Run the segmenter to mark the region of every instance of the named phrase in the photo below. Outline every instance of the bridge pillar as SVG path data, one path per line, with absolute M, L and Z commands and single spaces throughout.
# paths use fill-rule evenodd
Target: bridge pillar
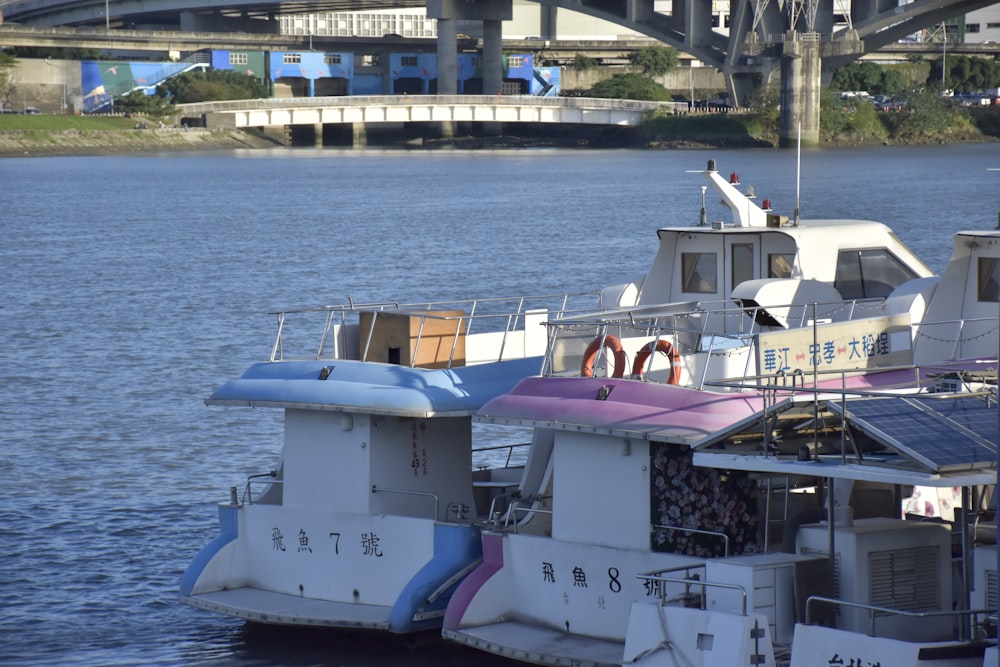
M 367 129 L 365 123 L 361 122 L 354 122 L 352 125 L 352 148 L 364 148 L 367 144 Z
M 438 94 L 457 94 L 457 19 L 484 21 L 484 82 L 484 93 L 500 92 L 500 85 L 494 92 L 487 89 L 487 52 L 493 50 L 498 54 L 502 53 L 500 44 L 501 30 L 500 22 L 513 19 L 512 0 L 488 0 L 477 2 L 470 2 L 466 0 L 426 0 L 427 16 L 438 20 L 438 29 L 437 57 L 438 61 Z
M 437 93 L 444 95 L 453 95 L 458 93 L 457 80 L 457 21 L 453 19 L 437 19 L 438 32 L 437 47 Z
M 482 55 L 483 93 L 490 95 L 500 94 L 503 89 L 502 27 L 501 21 L 495 20 L 483 20 L 483 46 Z
M 779 146 L 784 147 L 796 146 L 801 129 L 801 145 L 814 146 L 819 145 L 821 73 L 821 44 L 818 40 L 802 41 L 803 33 L 787 33 L 781 63 L 781 107 L 779 123 Z M 804 33 L 810 36 L 816 33 Z

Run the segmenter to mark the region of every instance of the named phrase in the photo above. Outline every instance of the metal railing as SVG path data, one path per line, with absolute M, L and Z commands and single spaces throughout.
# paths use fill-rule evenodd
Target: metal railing
M 372 494 L 380 493 L 384 493 L 428 497 L 433 499 L 433 504 L 434 512 L 432 518 L 436 520 L 439 518 L 439 499 L 438 495 L 430 492 L 425 492 L 402 489 L 380 488 L 373 484 L 371 487 Z
M 593 365 L 599 367 L 605 354 L 604 340 L 610 335 L 620 339 L 643 338 L 668 340 L 680 356 L 706 352 L 709 357 L 718 352 L 737 347 L 749 347 L 754 336 L 764 333 L 761 322 L 767 322 L 778 312 L 784 323 L 782 329 L 800 329 L 828 322 L 838 324 L 885 315 L 885 299 L 860 299 L 843 301 L 743 307 L 730 300 L 650 305 L 593 312 L 547 322 L 549 343 L 542 369 L 543 375 L 557 375 L 576 368 L 560 363 L 559 359 L 582 358 L 586 346 L 594 339 L 602 339 Z M 709 367 L 706 363 L 692 383 L 699 390 L 706 384 Z M 754 359 L 748 354 L 742 375 L 747 376 Z
M 699 596 L 701 609 L 705 609 L 706 590 L 711 588 L 736 591 L 740 593 L 741 600 L 740 615 L 746 616 L 748 608 L 748 595 L 746 589 L 739 585 L 716 582 L 711 582 L 698 578 L 704 571 L 704 564 L 682 566 L 638 574 L 637 578 L 652 585 L 651 587 L 658 591 L 661 605 L 665 605 L 678 600 L 688 601 L 692 595 L 691 587 L 699 587 Z M 664 584 L 678 584 L 684 587 L 684 594 L 679 598 L 667 598 L 667 588 Z M 669 577 L 664 575 L 683 571 L 686 576 L 678 577 Z M 701 572 L 693 573 L 694 569 Z
M 723 539 L 725 557 L 729 557 L 729 543 L 730 539 L 728 535 L 722 532 L 668 525 L 653 525 L 652 530 L 659 530 L 682 531 L 680 532 L 699 534 Z
M 252 491 L 254 485 L 265 485 L 269 487 L 273 485 L 283 485 L 283 480 L 277 479 L 277 471 L 273 470 L 266 473 L 249 475 L 245 484 L 241 501 L 244 504 L 255 504 Z M 231 499 L 236 505 L 236 487 L 231 487 Z M 262 479 L 267 477 L 267 480 Z
M 853 602 L 821 596 L 811 596 L 806 599 L 804 624 L 812 625 L 812 613 L 814 604 L 824 604 L 840 607 L 846 607 L 863 610 L 868 612 L 869 621 L 868 636 L 875 636 L 875 623 L 877 618 L 885 618 L 891 616 L 900 616 L 908 618 L 930 618 L 949 617 L 962 619 L 977 630 L 981 628 L 981 623 L 977 622 L 978 617 L 988 618 L 996 614 L 996 609 L 951 610 L 918 612 L 902 610 L 869 604 Z
M 439 322 L 439 328 L 448 329 L 452 347 L 446 359 L 446 367 L 452 367 L 460 338 L 482 333 L 502 333 L 496 360 L 502 360 L 512 333 L 524 330 L 525 317 L 535 312 L 544 311 L 547 318 L 557 321 L 571 312 L 580 312 L 597 301 L 597 293 L 563 293 L 557 294 L 463 300 L 403 303 L 399 302 L 356 302 L 351 298 L 344 304 L 276 311 L 271 313 L 277 317 L 277 330 L 269 358 L 271 362 L 299 358 L 322 359 L 368 359 L 379 316 L 384 313 L 404 314 L 418 319 L 418 332 L 410 352 L 411 366 L 425 337 L 425 329 L 430 321 Z M 304 356 L 286 356 L 289 322 L 312 316 L 322 317 L 318 344 Z M 351 327 L 357 327 L 358 352 L 352 352 L 348 332 Z M 445 314 L 441 311 L 463 311 L 461 315 Z M 363 316 L 369 318 L 366 328 L 361 330 Z M 443 337 L 437 332 L 434 336 L 440 341 Z

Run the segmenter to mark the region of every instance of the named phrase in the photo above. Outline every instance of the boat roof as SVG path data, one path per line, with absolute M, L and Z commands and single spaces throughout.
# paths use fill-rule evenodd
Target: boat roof
M 392 415 L 418 418 L 471 416 L 489 399 L 510 390 L 520 378 L 539 372 L 541 356 L 514 360 L 446 369 L 430 369 L 352 360 L 318 360 L 255 363 L 239 379 L 226 382 L 204 402 L 209 405 L 289 408 L 354 413 Z
M 521 381 L 509 394 L 490 400 L 477 414 L 478 421 L 523 425 L 684 445 L 695 450 L 695 465 L 786 475 L 823 476 L 888 483 L 930 486 L 957 486 L 995 483 L 999 432 L 996 396 L 916 394 L 889 396 L 866 396 L 866 390 L 898 385 L 903 378 L 913 378 L 912 368 L 851 377 L 848 397 L 842 392 L 808 393 L 767 406 L 760 392 L 723 393 L 631 380 L 599 378 L 535 377 Z M 835 421 L 838 430 L 845 414 L 851 439 L 864 445 L 843 454 L 819 454 L 800 458 L 796 442 L 808 443 L 816 429 L 813 414 L 814 401 L 818 412 Z M 776 420 L 781 414 L 787 423 L 781 432 L 789 434 L 783 450 L 761 447 L 763 419 Z

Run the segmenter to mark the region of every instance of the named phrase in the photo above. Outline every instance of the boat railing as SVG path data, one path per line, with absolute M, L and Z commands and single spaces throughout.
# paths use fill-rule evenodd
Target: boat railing
M 478 455 L 488 452 L 507 450 L 506 456 L 504 464 L 500 466 L 485 462 L 476 464 L 476 470 L 486 470 L 500 468 L 510 468 L 513 455 L 515 450 L 528 449 L 532 446 L 530 442 L 523 442 L 521 443 L 514 443 L 499 445 L 476 447 L 472 449 L 473 459 Z
M 756 336 L 769 331 L 782 331 L 885 316 L 884 299 L 860 299 L 856 300 L 760 306 L 743 306 L 731 300 L 650 305 L 584 313 L 546 322 L 549 340 L 542 370 L 542 375 L 556 375 L 582 370 L 582 361 L 597 340 L 597 346 L 593 366 L 600 366 L 611 350 L 624 340 L 625 363 L 628 353 L 638 352 L 637 347 L 667 342 L 678 355 L 701 353 L 711 356 L 738 348 L 749 348 Z M 700 389 L 708 378 L 709 365 L 705 363 L 694 383 Z M 750 354 L 746 356 L 742 375 L 747 375 L 755 361 Z M 629 374 L 631 370 L 615 370 L 620 377 Z M 647 363 L 651 364 L 653 355 L 649 355 Z
M 429 492 L 418 491 L 402 489 L 383 488 L 373 484 L 371 487 L 372 494 L 381 493 L 397 494 L 413 496 L 427 497 L 433 500 L 433 519 L 437 520 L 439 516 L 438 512 L 439 508 L 439 495 Z
M 947 356 L 935 355 L 940 358 L 952 360 L 962 357 L 976 356 L 976 352 L 968 353 L 963 351 L 966 345 L 982 341 L 983 345 L 977 349 L 995 351 L 997 347 L 996 341 L 1000 324 L 996 316 L 990 317 L 968 318 L 950 320 L 924 321 L 912 324 L 913 332 L 914 346 L 939 344 L 949 347 Z
M 265 473 L 256 474 L 248 476 L 243 492 L 241 502 L 243 504 L 255 504 L 253 493 L 253 486 L 264 486 L 268 489 L 273 488 L 274 485 L 283 486 L 283 480 L 277 479 L 277 471 L 272 470 Z M 232 504 L 236 504 L 236 487 L 230 487 Z
M 679 531 L 684 532 L 704 535 L 721 539 L 724 547 L 724 556 L 729 557 L 729 537 L 726 533 L 671 525 L 653 525 L 653 530 Z
M 373 343 L 381 327 L 392 326 L 385 321 L 387 315 L 406 318 L 400 332 L 408 338 L 410 350 L 399 362 L 416 365 L 420 346 L 436 346 L 435 357 L 446 368 L 458 363 L 462 340 L 480 333 L 492 333 L 498 336 L 491 361 L 503 359 L 514 331 L 523 332 L 531 314 L 542 313 L 544 319 L 559 319 L 570 313 L 592 310 L 599 296 L 595 293 L 563 293 L 540 295 L 445 301 L 411 302 L 355 302 L 350 296 L 347 303 L 276 311 L 277 329 L 269 358 L 271 362 L 295 359 L 353 359 L 372 360 Z
M 507 529 L 513 526 L 514 532 L 518 534 L 520 522 L 517 518 L 517 514 L 553 514 L 553 509 L 534 507 L 535 503 L 545 501 L 548 497 L 531 496 L 527 497 L 516 497 L 512 494 L 499 494 L 491 503 L 489 516 L 495 528 L 500 528 L 500 513 L 495 511 L 495 504 L 502 499 L 510 503 L 506 511 L 502 513 L 503 528 Z M 522 503 L 531 503 L 528 505 L 522 505 Z
M 637 578 L 643 581 L 647 591 L 651 591 L 658 596 L 661 606 L 681 602 L 688 605 L 696 595 L 701 609 L 705 608 L 706 595 L 708 588 L 732 590 L 737 591 L 741 598 L 741 615 L 746 617 L 748 608 L 748 595 L 746 589 L 741 585 L 707 581 L 703 578 L 704 574 L 704 564 L 682 566 L 638 574 Z M 684 587 L 682 596 L 667 598 L 667 584 L 677 584 Z M 666 576 L 677 572 L 683 572 L 684 576 Z M 692 591 L 693 587 L 699 588 L 697 594 Z
M 867 611 L 869 625 L 868 636 L 877 636 L 875 632 L 876 619 L 898 616 L 914 619 L 950 617 L 960 620 L 959 627 L 965 628 L 970 627 L 976 630 L 976 640 L 985 637 L 988 633 L 982 630 L 986 621 L 996 615 L 996 609 L 957 609 L 951 610 L 917 611 L 904 610 L 822 596 L 808 596 L 805 603 L 805 614 L 804 623 L 812 626 L 813 607 L 820 604 L 841 607 L 847 607 Z

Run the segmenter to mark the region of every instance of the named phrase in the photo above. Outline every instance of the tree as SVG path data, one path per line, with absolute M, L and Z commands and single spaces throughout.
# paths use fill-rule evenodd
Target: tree
M 13 71 L 18 62 L 14 57 L 6 53 L 0 52 L 0 107 L 5 107 L 14 90 L 13 79 Z
M 155 95 L 151 96 L 140 90 L 134 90 L 115 100 L 115 110 L 125 113 L 132 114 L 139 114 L 149 116 L 159 116 L 167 113 L 166 102 L 163 97 Z
M 206 71 L 188 72 L 172 77 L 157 87 L 157 95 L 168 98 L 175 104 L 214 101 L 265 98 L 269 94 L 265 83 L 252 76 L 231 70 L 208 70 Z
M 678 65 L 679 59 L 677 51 L 670 47 L 653 45 L 641 48 L 630 53 L 628 57 L 631 64 L 640 68 L 646 76 L 662 76 L 675 69 Z
M 642 100 L 647 101 L 669 101 L 671 97 L 670 93 L 663 86 L 646 76 L 636 73 L 626 73 L 624 74 L 615 74 L 610 78 L 597 83 L 588 91 L 588 96 L 602 98 Z
M 594 69 L 599 65 L 596 59 L 581 53 L 577 53 L 574 58 L 572 65 L 572 68 L 577 71 L 588 71 Z

